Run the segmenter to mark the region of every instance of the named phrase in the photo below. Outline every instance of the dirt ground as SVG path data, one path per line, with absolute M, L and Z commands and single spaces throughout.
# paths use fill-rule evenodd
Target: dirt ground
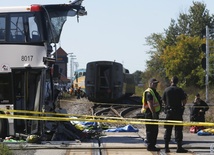
M 74 98 L 64 99 L 60 100 L 60 107 L 67 110 L 67 113 L 77 115 L 91 115 L 91 109 L 90 109 L 93 105 L 95 103 L 90 102 L 85 98 L 77 99 L 73 97 Z M 15 155 L 33 155 L 35 152 L 35 150 L 17 150 L 13 152 L 14 154 Z M 183 114 L 184 121 L 189 121 L 189 115 L 190 111 L 188 105 L 185 110 L 184 115 Z M 145 125 L 132 125 L 135 127 L 139 129 L 145 129 Z M 184 132 L 189 132 L 189 127 L 187 126 L 184 127 Z M 160 117 L 164 117 L 164 113 L 161 113 Z M 112 126 L 116 126 L 118 125 L 112 124 Z M 162 126 L 159 127 L 162 128 Z
M 74 97 L 70 99 L 62 99 L 60 102 L 61 109 L 62 108 L 67 110 L 67 113 L 75 115 L 91 115 L 92 113 L 91 109 L 90 109 L 93 105 L 94 103 L 89 101 L 85 98 L 77 99 Z M 188 106 L 186 106 L 183 117 L 184 121 L 187 121 L 188 123 L 190 116 L 190 107 Z M 184 126 L 184 132 L 189 132 L 189 126 Z M 145 125 L 135 125 L 135 126 L 140 128 L 144 128 Z M 165 118 L 165 114 L 163 113 L 161 113 L 160 116 L 161 118 Z M 121 126 L 121 124 L 112 124 L 112 126 Z
M 64 99 L 60 100 L 60 107 L 67 110 L 67 113 L 77 115 L 91 115 L 92 113 L 91 114 L 91 109 L 90 109 L 93 105 L 93 103 L 88 101 L 86 98 L 77 99 L 73 97 L 74 98 L 68 99 Z

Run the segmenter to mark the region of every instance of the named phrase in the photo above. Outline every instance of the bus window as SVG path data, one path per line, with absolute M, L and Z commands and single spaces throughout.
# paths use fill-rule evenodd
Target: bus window
M 38 14 L 30 13 L 17 13 L 15 14 L 10 14 L 10 16 L 8 16 L 10 22 L 9 29 L 7 32 L 7 33 L 9 37 L 9 42 L 20 43 L 42 42 L 41 41 L 41 37 L 42 39 L 40 31 L 42 29 L 41 27 L 41 19 L 38 17 L 35 16 Z M 39 18 L 40 20 L 36 20 L 36 18 Z
M 25 42 L 24 28 L 23 21 L 23 17 L 19 16 L 15 17 L 11 17 L 10 20 L 10 38 L 11 40 L 9 41 L 18 42 Z
M 3 41 L 5 41 L 5 25 L 6 21 L 5 23 L 6 19 L 5 17 L 0 17 L 0 42 Z
M 41 39 L 38 27 L 36 20 L 36 18 L 34 17 L 30 17 L 28 18 L 29 26 L 29 31 L 30 39 L 32 42 L 36 42 L 41 41 Z

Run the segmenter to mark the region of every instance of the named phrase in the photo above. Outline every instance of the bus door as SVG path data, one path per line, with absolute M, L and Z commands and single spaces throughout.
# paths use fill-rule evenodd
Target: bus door
M 43 77 L 42 71 L 37 69 L 21 70 L 16 69 L 12 70 L 14 93 L 14 109 L 19 110 L 40 111 L 41 106 L 40 102 L 42 102 L 43 98 L 43 90 L 41 87 L 42 83 L 44 82 Z M 31 132 L 38 132 L 38 121 L 24 120 L 20 120 L 16 119 L 15 121 L 14 119 L 14 127 L 15 133 L 19 133 L 34 134 Z M 18 114 L 28 115 L 30 115 L 26 113 L 20 113 Z

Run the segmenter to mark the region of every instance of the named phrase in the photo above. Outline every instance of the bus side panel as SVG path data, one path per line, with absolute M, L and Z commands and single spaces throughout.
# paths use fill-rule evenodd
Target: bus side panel
M 7 51 L 7 54 L 2 54 L 0 58 L 0 62 L 1 68 L 0 72 L 9 72 L 12 70 L 9 68 L 14 68 L 33 67 L 44 67 L 44 65 L 43 58 L 47 56 L 46 52 L 45 47 L 41 46 L 25 45 L 0 45 L 1 52 L 2 51 Z

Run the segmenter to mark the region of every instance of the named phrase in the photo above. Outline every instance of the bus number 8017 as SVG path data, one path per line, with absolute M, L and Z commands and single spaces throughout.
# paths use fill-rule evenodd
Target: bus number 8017
M 33 59 L 33 55 L 28 55 L 30 56 L 24 55 L 22 56 L 21 57 L 21 61 L 32 61 Z

